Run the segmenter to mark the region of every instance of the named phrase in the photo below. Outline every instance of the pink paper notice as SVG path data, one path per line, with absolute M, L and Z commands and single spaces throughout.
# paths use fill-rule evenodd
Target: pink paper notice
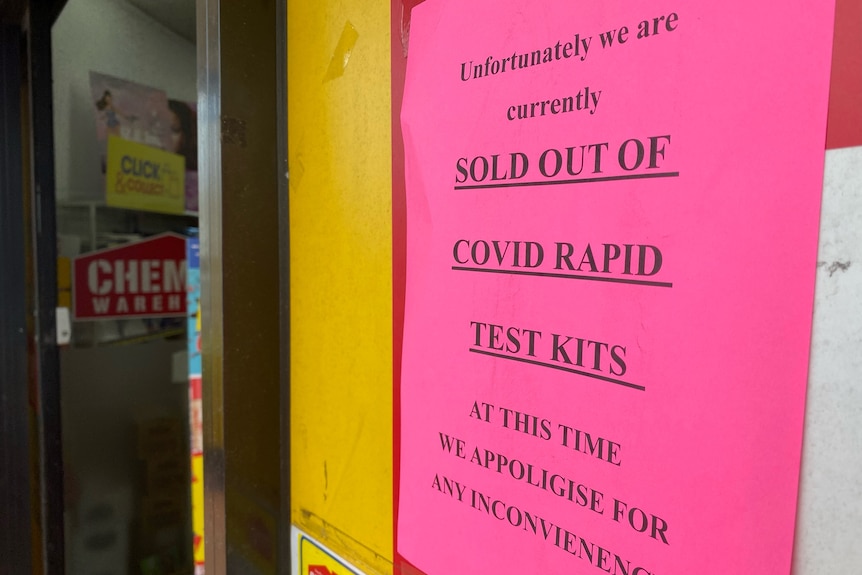
M 562 573 L 632 575 L 786 574 L 790 573 L 814 287 L 833 10 L 827 1 L 762 2 L 429 0 L 413 10 L 403 114 L 408 212 L 407 288 L 403 355 L 398 553 L 428 575 Z

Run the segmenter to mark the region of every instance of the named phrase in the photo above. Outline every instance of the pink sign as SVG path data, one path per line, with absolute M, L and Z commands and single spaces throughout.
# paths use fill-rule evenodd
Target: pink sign
M 403 355 L 397 553 L 427 575 L 557 573 L 632 575 L 789 573 L 794 529 L 813 297 L 828 90 L 833 7 L 827 2 L 756 3 L 497 1 L 429 0 L 413 9 L 403 112 L 407 197 L 407 282 Z

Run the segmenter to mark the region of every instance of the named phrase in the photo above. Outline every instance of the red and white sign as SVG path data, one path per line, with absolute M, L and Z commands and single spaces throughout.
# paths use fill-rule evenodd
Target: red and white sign
M 166 233 L 142 241 L 88 253 L 74 260 L 74 314 L 76 319 L 83 320 L 183 316 L 186 311 L 186 271 L 185 238 L 179 234 Z

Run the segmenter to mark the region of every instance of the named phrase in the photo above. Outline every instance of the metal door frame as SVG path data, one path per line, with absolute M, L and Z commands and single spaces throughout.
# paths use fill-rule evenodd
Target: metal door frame
M 242 532 L 241 517 L 232 515 L 232 499 L 236 502 L 241 487 L 245 497 L 268 498 L 257 478 L 239 464 L 238 454 L 253 442 L 277 477 L 277 500 L 273 506 L 276 528 L 275 573 L 289 573 L 290 480 L 289 423 L 289 268 L 286 130 L 286 2 L 263 2 L 248 0 L 197 0 L 199 155 L 202 297 L 201 301 L 204 402 L 205 567 L 207 575 L 250 572 L 243 560 L 248 543 L 236 534 Z
M 25 238 L 25 220 L 23 164 L 22 112 L 21 108 L 22 80 L 21 60 L 24 35 L 19 25 L 0 23 L 0 271 L 0 391 L 0 510 L 0 557 L 4 558 L 4 569 L 23 573 L 31 571 L 31 531 L 20 527 L 31 522 L 30 489 L 30 445 L 28 393 L 27 338 L 27 300 Z

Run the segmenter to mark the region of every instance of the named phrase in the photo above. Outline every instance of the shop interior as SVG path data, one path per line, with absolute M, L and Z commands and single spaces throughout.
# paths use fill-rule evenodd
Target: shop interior
M 161 303 L 86 311 L 75 297 L 76 288 L 88 281 L 98 289 L 124 277 L 127 286 L 143 282 L 143 269 L 94 268 L 87 278 L 79 258 L 95 253 L 114 258 L 114 249 L 171 232 L 184 240 L 197 236 L 196 17 L 194 0 L 68 0 L 52 30 L 54 140 L 56 183 L 59 306 L 68 309 L 70 339 L 60 350 L 60 376 L 65 508 L 65 562 L 67 574 L 192 574 L 202 549 L 201 526 L 193 530 L 192 485 L 203 485 L 190 463 L 202 447 L 192 445 L 192 427 L 200 428 L 200 378 L 194 394 L 189 377 L 191 363 L 199 353 L 194 332 L 197 319 L 193 290 L 181 308 L 163 309 Z M 179 210 L 127 205 L 121 207 L 106 195 L 106 184 L 111 172 L 106 149 L 114 136 L 173 153 L 184 160 L 184 196 Z M 172 279 L 194 280 L 196 276 L 186 261 L 171 274 Z M 169 278 L 165 267 L 161 280 Z

